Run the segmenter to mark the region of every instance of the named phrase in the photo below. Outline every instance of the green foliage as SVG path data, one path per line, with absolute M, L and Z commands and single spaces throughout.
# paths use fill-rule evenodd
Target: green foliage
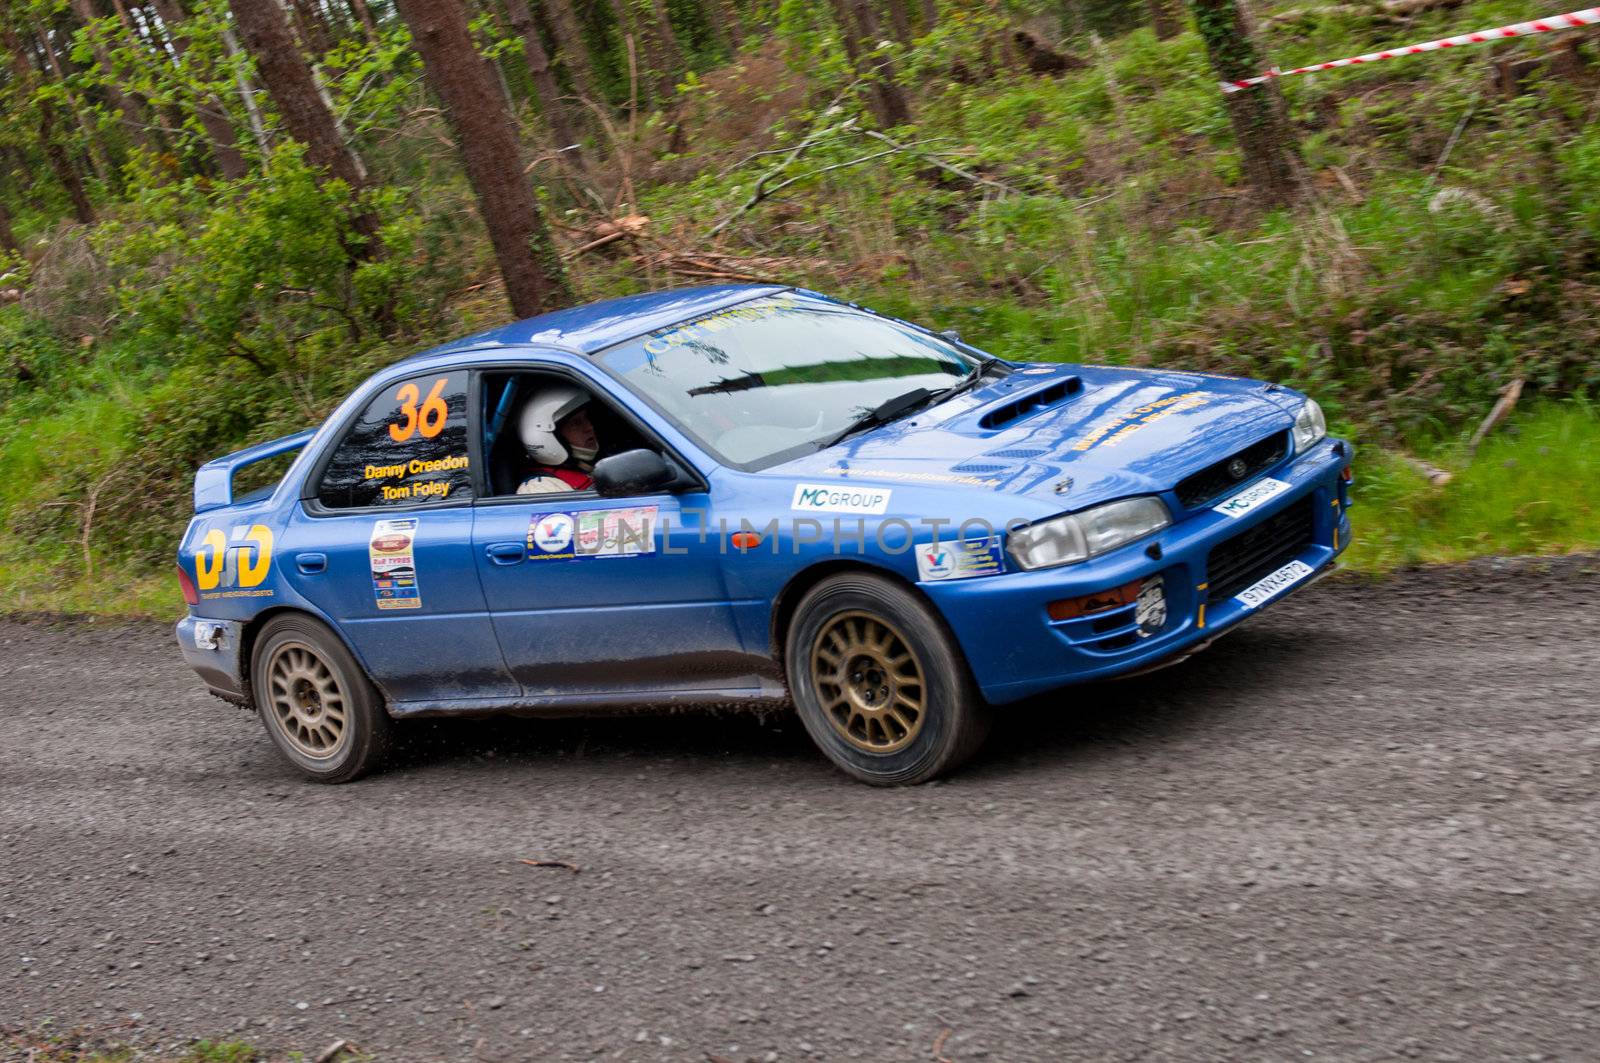
M 26 1059 L 33 1063 L 174 1063 L 255 1063 L 268 1058 L 266 1053 L 244 1042 L 199 1040 L 182 1052 L 139 1049 L 118 1043 L 115 1039 L 79 1031 L 63 1034 L 53 1033 L 51 1021 L 46 1020 L 41 1031 L 31 1034 L 18 1030 L 0 1031 L 0 1051 L 6 1059 Z
M 413 258 L 418 248 L 419 222 L 400 213 L 400 199 L 390 191 L 358 196 L 340 182 L 321 180 L 292 142 L 266 160 L 259 180 L 204 190 L 195 180 L 145 186 L 135 202 L 141 220 L 135 225 L 111 223 L 100 228 L 101 251 L 122 278 L 117 287 L 124 314 L 137 324 L 137 339 L 165 360 L 237 358 L 264 376 L 302 374 L 319 356 L 343 343 L 361 344 L 371 333 L 402 325 L 426 324 L 427 306 L 412 293 L 412 274 L 428 265 Z M 368 248 L 355 226 L 358 214 L 387 216 L 377 248 Z
M 1385 571 L 1401 565 L 1455 561 L 1487 553 L 1530 555 L 1600 550 L 1600 410 L 1583 403 L 1563 407 L 1547 406 L 1514 420 L 1488 439 L 1472 460 L 1463 459 L 1456 444 L 1440 447 L 1433 460 L 1456 472 L 1452 481 L 1434 488 L 1417 468 L 1394 454 L 1370 453 L 1362 455 L 1350 513 L 1356 534 L 1347 560 L 1360 571 Z

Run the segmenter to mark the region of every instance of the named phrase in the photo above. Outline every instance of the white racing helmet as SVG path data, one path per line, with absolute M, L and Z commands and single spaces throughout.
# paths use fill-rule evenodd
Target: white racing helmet
M 519 432 L 522 443 L 533 459 L 548 466 L 558 466 L 568 459 L 568 449 L 556 432 L 556 426 L 565 418 L 590 402 L 590 395 L 580 387 L 566 384 L 554 384 L 544 388 L 527 401 L 520 415 Z

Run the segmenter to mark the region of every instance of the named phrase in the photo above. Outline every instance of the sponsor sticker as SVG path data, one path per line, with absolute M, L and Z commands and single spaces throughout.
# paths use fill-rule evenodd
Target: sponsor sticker
M 1168 616 L 1168 610 L 1164 587 L 1164 582 L 1162 576 L 1155 576 L 1145 581 L 1141 587 L 1136 600 L 1135 619 L 1138 624 L 1138 636 L 1145 639 L 1156 633 L 1165 626 Z
M 1296 560 L 1289 563 L 1236 595 L 1234 599 L 1247 608 L 1256 608 L 1270 600 L 1305 578 L 1313 574 L 1313 568 L 1304 562 Z
M 1001 574 L 1005 571 L 1002 548 L 997 536 L 982 539 L 939 542 L 919 545 L 916 549 L 917 566 L 920 580 L 926 582 L 969 578 Z
M 886 512 L 892 496 L 892 488 L 880 488 L 800 483 L 795 486 L 791 506 L 793 510 L 808 512 L 836 512 L 881 515 Z
M 578 514 L 576 530 L 576 549 L 579 556 L 608 557 L 648 555 L 655 552 L 654 536 L 658 507 L 647 506 L 583 512 Z
M 225 532 L 222 527 L 210 527 L 195 545 L 195 579 L 202 600 L 274 596 L 273 588 L 262 586 L 271 571 L 274 538 L 272 530 L 265 525 L 255 524 L 249 526 L 235 525 Z
M 1151 424 L 1206 404 L 1212 400 L 1204 393 L 1197 390 L 1184 393 L 1173 393 L 1102 420 L 1093 427 L 1071 447 L 1075 452 L 1083 452 L 1100 446 L 1114 447 L 1131 435 Z
M 421 600 L 414 556 L 414 542 L 419 523 L 417 518 L 376 520 L 369 542 L 369 563 L 377 609 L 385 611 L 421 608 Z
M 202 622 L 197 623 L 194 629 L 194 644 L 197 649 L 206 650 L 219 650 L 225 645 L 225 628 L 222 624 Z
M 638 556 L 654 554 L 658 507 L 648 506 L 599 510 L 535 514 L 530 520 L 526 543 L 529 560 L 569 560 L 582 558 Z
M 577 556 L 574 547 L 576 524 L 574 514 L 567 512 L 554 512 L 533 515 L 530 520 L 526 545 L 529 559 L 569 559 Z
M 1252 511 L 1271 499 L 1290 489 L 1291 485 L 1285 482 L 1268 477 L 1248 487 L 1213 507 L 1215 511 L 1231 518 L 1238 518 Z
M 834 466 L 822 471 L 826 474 L 844 477 L 879 478 L 928 483 L 949 483 L 985 487 L 998 486 L 1003 482 L 999 479 L 939 472 L 895 470 L 878 468 L 851 468 L 840 466 Z

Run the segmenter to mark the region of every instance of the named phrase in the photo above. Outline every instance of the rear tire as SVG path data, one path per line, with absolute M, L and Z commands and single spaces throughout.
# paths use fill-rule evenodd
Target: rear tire
M 288 762 L 307 778 L 324 783 L 347 783 L 378 767 L 392 747 L 393 724 L 375 687 L 335 633 L 321 622 L 304 615 L 284 614 L 269 621 L 256 639 L 251 668 L 252 691 L 255 706 L 270 737 Z
M 827 578 L 809 591 L 797 606 L 786 642 L 785 657 L 791 691 L 806 731 L 828 759 L 853 778 L 874 785 L 910 785 L 928 781 L 959 766 L 976 751 L 988 733 L 990 712 L 974 682 L 958 645 L 941 618 L 913 592 L 887 579 L 869 574 L 845 574 Z

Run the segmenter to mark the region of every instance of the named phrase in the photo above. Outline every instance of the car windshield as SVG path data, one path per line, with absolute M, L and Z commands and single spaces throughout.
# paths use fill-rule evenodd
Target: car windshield
M 950 342 L 908 326 L 840 305 L 790 292 L 757 299 L 620 344 L 599 356 L 602 365 L 670 418 L 724 464 L 757 470 L 821 448 L 879 405 L 920 388 L 936 393 L 959 382 L 978 363 Z

